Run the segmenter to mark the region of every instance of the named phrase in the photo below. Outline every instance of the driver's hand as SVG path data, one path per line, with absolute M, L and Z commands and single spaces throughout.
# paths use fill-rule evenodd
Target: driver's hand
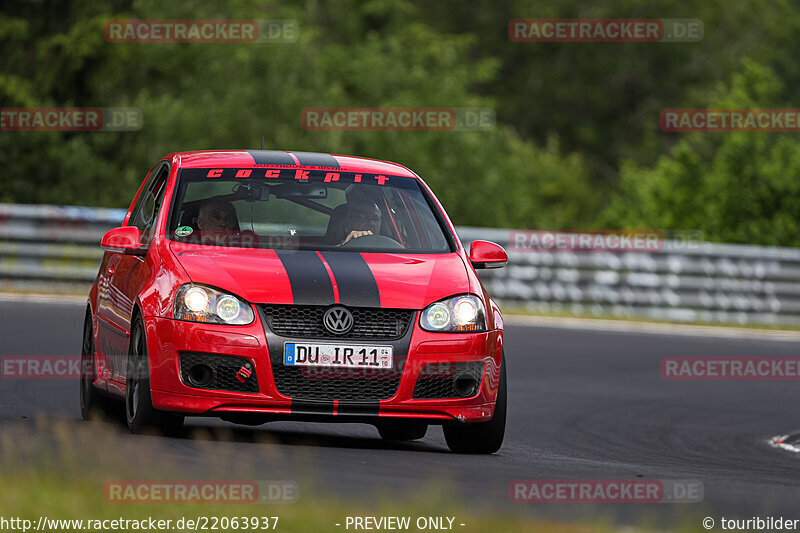
M 365 230 L 354 230 L 349 233 L 349 235 L 341 242 L 340 246 L 345 244 L 351 240 L 362 236 L 373 235 L 373 232 L 368 230 L 364 231 Z

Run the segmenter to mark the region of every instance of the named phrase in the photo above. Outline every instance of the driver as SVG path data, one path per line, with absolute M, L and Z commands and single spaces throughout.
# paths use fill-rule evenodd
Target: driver
M 200 206 L 197 219 L 199 244 L 235 247 L 254 247 L 258 245 L 258 237 L 254 232 L 249 230 L 241 231 L 234 206 L 230 201 L 219 198 L 210 198 Z
M 382 214 L 376 203 L 370 199 L 358 196 L 352 202 L 348 204 L 347 211 L 342 224 L 343 232 L 345 237 L 337 246 L 343 245 L 355 238 L 368 235 L 379 235 L 382 218 Z
M 233 206 L 229 201 L 218 199 L 211 199 L 201 204 L 197 221 L 197 226 L 200 231 L 230 232 L 238 230 L 238 223 L 235 210 Z

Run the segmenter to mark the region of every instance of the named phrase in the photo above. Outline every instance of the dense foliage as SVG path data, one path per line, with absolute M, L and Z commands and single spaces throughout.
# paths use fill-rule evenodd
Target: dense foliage
M 148 0 L 5 0 L 0 8 L 0 107 L 64 106 L 140 107 L 145 125 L 137 132 L 0 132 L 0 202 L 125 206 L 151 164 L 167 152 L 193 149 L 258 147 L 262 134 L 271 148 L 353 154 L 397 161 L 418 171 L 432 186 L 457 224 L 526 228 L 580 228 L 623 227 L 702 230 L 709 240 L 800 246 L 800 195 L 798 133 L 663 133 L 659 127 L 659 111 L 677 107 L 799 107 L 793 88 L 800 83 L 799 42 L 800 4 L 786 0 L 704 1 L 652 0 L 461 2 L 457 1 L 387 0 L 274 1 L 256 0 L 169 2 Z M 520 43 L 508 39 L 508 21 L 528 17 L 698 18 L 704 22 L 705 38 L 697 43 Z M 293 43 L 175 44 L 118 44 L 106 42 L 102 29 L 108 19 L 291 19 L 300 25 L 300 39 Z M 306 107 L 414 107 L 490 107 L 497 111 L 497 126 L 490 131 L 331 132 L 307 131 L 299 121 Z

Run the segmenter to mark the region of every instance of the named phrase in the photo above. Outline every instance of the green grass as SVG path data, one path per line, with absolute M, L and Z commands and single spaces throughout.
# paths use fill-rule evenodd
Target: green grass
M 566 533 L 611 532 L 616 530 L 610 523 L 568 524 L 498 516 L 490 517 L 467 514 L 463 508 L 428 502 L 400 504 L 384 503 L 360 508 L 328 500 L 307 501 L 290 505 L 230 505 L 122 504 L 112 505 L 105 502 L 102 491 L 92 479 L 68 478 L 50 473 L 29 473 L 21 475 L 3 476 L 5 497 L 2 507 L 3 516 L 29 517 L 35 524 L 39 516 L 63 519 L 73 518 L 98 520 L 123 518 L 140 520 L 144 518 L 170 519 L 174 523 L 181 518 L 212 517 L 279 517 L 277 531 L 306 532 L 347 531 L 343 526 L 337 527 L 337 523 L 344 525 L 346 516 L 457 516 L 455 529 L 477 533 L 528 532 L 552 533 L 557 530 Z M 466 523 L 465 527 L 459 527 L 457 523 Z
M 144 437 L 134 437 L 109 424 L 77 422 L 53 422 L 42 419 L 36 421 L 36 432 L 29 426 L 5 426 L 0 432 L 0 486 L 2 490 L 0 516 L 30 519 L 35 525 L 40 516 L 56 519 L 170 519 L 205 517 L 279 517 L 277 531 L 300 533 L 344 532 L 346 516 L 410 516 L 413 524 L 418 516 L 447 516 L 456 517 L 454 531 L 469 533 L 589 533 L 677 531 L 697 531 L 702 516 L 700 508 L 674 505 L 675 514 L 686 519 L 675 529 L 660 528 L 652 517 L 634 529 L 617 526 L 598 506 L 586 508 L 586 517 L 567 522 L 537 518 L 526 504 L 499 511 L 471 506 L 454 498 L 455 491 L 445 483 L 433 481 L 400 502 L 388 479 L 386 492 L 369 499 L 350 500 L 315 490 L 313 476 L 298 473 L 300 500 L 291 504 L 214 504 L 108 503 L 104 490 L 106 482 L 126 480 L 186 480 L 180 453 L 153 457 L 140 446 Z M 199 453 L 214 453 L 223 458 L 227 447 L 225 430 L 221 430 L 211 439 L 203 428 L 188 437 Z M 238 464 L 235 455 L 229 455 L 230 462 L 209 467 L 208 480 L 246 480 L 247 465 Z M 267 430 L 250 445 L 263 449 L 264 461 L 281 462 L 285 448 L 271 441 Z M 155 441 L 169 450 L 170 443 Z M 413 525 L 408 531 L 420 531 Z M 520 472 L 520 477 L 534 473 Z

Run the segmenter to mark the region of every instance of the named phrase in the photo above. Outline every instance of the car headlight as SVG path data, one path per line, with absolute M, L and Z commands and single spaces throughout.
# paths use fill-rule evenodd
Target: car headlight
M 420 316 L 420 325 L 425 331 L 440 332 L 477 332 L 486 330 L 485 310 L 481 299 L 474 295 L 462 295 L 433 303 L 423 310 Z
M 189 283 L 182 286 L 177 291 L 175 301 L 175 318 L 181 320 L 210 323 L 237 325 L 243 325 L 251 323 L 254 319 L 254 314 L 252 308 L 248 303 L 233 295 L 206 286 Z

